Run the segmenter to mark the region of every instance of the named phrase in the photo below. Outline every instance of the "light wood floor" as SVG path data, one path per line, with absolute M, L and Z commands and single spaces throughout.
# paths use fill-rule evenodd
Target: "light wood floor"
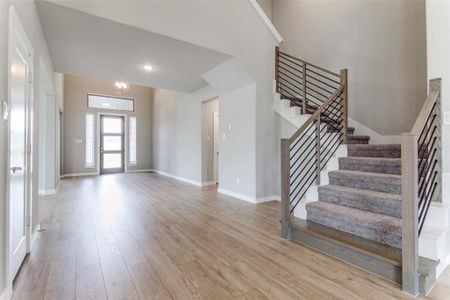
M 63 180 L 58 195 L 43 199 L 40 204 L 41 229 L 45 230 L 39 233 L 31 255 L 27 258 L 16 280 L 14 299 L 232 299 L 410 299 L 398 286 L 290 241 L 281 240 L 279 233 L 279 207 L 277 202 L 255 205 L 218 194 L 213 188 L 199 188 L 157 175 L 149 174 L 123 174 Z M 450 299 L 450 276 L 448 271 L 429 297 L 435 299 Z

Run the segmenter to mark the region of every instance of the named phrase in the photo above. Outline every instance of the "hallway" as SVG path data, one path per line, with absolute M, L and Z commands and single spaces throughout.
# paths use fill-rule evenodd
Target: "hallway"
M 255 205 L 218 194 L 213 188 L 200 188 L 152 173 L 125 174 L 66 179 L 62 181 L 58 194 L 41 200 L 40 205 L 41 231 L 36 238 L 31 256 L 27 258 L 16 280 L 14 299 L 211 299 L 366 299 L 410 299 L 397 286 L 357 269 L 291 242 L 279 238 L 279 210 L 277 202 Z M 434 300 L 448 293 L 448 284 L 439 284 L 432 292 Z M 448 274 L 444 274 L 440 280 L 448 279 Z

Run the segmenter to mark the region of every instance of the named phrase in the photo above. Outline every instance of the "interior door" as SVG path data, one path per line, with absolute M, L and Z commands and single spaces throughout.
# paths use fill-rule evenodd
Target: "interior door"
M 124 134 L 125 130 L 124 125 L 124 117 L 120 116 L 100 115 L 100 173 L 102 174 L 119 173 L 124 172 Z
M 9 150 L 9 256 L 9 274 L 12 280 L 16 275 L 25 257 L 27 249 L 27 223 L 26 225 L 27 209 L 26 201 L 27 171 L 26 147 L 27 141 L 27 107 L 30 97 L 31 92 L 30 88 L 31 78 L 31 51 L 14 33 L 9 55 L 10 63 L 10 82 L 9 80 L 10 93 Z

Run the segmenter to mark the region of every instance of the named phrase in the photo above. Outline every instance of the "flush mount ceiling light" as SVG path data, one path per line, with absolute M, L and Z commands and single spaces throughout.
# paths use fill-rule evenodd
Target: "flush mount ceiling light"
M 153 66 L 149 65 L 145 65 L 144 68 L 146 71 L 152 71 L 153 70 Z

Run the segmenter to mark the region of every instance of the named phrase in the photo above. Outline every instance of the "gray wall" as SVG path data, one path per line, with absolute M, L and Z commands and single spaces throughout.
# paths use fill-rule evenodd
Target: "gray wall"
M 285 40 L 281 48 L 294 55 L 316 64 L 336 71 L 345 67 L 349 69 L 349 111 L 352 118 L 382 135 L 393 135 L 409 131 L 426 97 L 426 47 L 425 0 L 412 1 L 408 0 L 390 1 L 273 1 L 273 22 Z
M 450 37 L 449 33 L 450 23 L 450 1 L 427 1 L 427 47 L 428 79 L 438 78 L 442 78 L 441 96 L 442 110 L 445 114 L 450 114 L 450 62 L 449 58 L 450 48 Z M 442 128 L 442 149 L 443 193 L 443 202 L 450 205 L 450 123 L 443 121 Z M 449 249 L 450 251 L 450 230 L 449 232 Z
M 218 98 L 213 100 L 207 101 L 202 103 L 202 182 L 210 183 L 214 181 L 214 161 L 215 157 L 214 148 L 214 113 L 219 111 L 219 102 Z M 220 123 L 220 116 L 219 121 Z
M 119 96 L 118 91 L 114 86 L 114 82 L 106 81 L 94 80 L 82 77 L 70 75 L 64 75 L 64 174 L 71 174 L 98 173 L 96 169 L 85 168 L 85 117 L 86 113 L 94 113 L 97 119 L 99 113 L 124 114 L 128 116 L 136 116 L 137 120 L 137 166 L 128 166 L 128 170 L 144 170 L 153 168 L 152 157 L 152 125 L 153 89 L 151 88 L 131 85 L 128 90 L 124 91 L 121 96 L 135 98 L 135 112 L 127 112 L 108 110 L 95 109 L 87 107 L 87 94 L 91 93 L 104 95 Z M 95 143 L 96 152 L 99 152 L 97 139 Z M 98 169 L 98 159 L 96 154 L 95 161 Z M 76 139 L 81 139 L 83 143 L 76 143 Z M 96 123 L 96 131 L 98 135 L 98 127 Z M 129 132 L 127 126 L 126 131 L 127 136 Z
M 7 66 L 8 44 L 8 20 L 9 8 L 12 4 L 16 10 L 34 50 L 33 103 L 33 125 L 34 125 L 32 150 L 34 154 L 33 166 L 34 174 L 33 172 L 32 203 L 33 212 L 32 229 L 34 231 L 38 222 L 38 177 L 39 151 L 38 146 L 39 136 L 39 97 L 40 75 L 40 59 L 45 64 L 45 68 L 49 73 L 53 73 L 53 69 L 46 43 L 41 27 L 34 1 L 0 1 L 0 101 L 7 100 L 7 78 L 8 70 Z M 5 287 L 5 276 L 4 272 L 6 256 L 4 246 L 6 244 L 5 235 L 5 213 L 6 191 L 7 131 L 7 122 L 0 118 L 0 191 L 4 191 L 0 195 L 0 295 Z
M 154 170 L 182 178 L 197 184 L 202 184 L 202 102 L 209 100 L 217 96 L 212 89 L 207 87 L 199 90 L 194 93 L 184 93 L 160 89 L 155 90 L 154 99 L 153 140 L 153 148 Z
M 256 188 L 250 188 L 254 192 L 246 196 L 253 198 L 258 198 L 276 195 L 279 189 L 279 177 L 275 177 L 279 169 L 279 159 L 278 154 L 279 142 L 277 138 L 273 108 L 272 84 L 274 77 L 274 51 L 277 41 L 268 28 L 263 22 L 249 1 L 178 1 L 176 5 L 169 1 L 147 1 L 141 2 L 119 1 L 113 7 L 105 2 L 80 1 L 72 1 L 63 3 L 70 7 L 121 23 L 147 30 L 185 41 L 233 56 L 249 74 L 252 80 L 256 85 L 256 93 L 251 95 L 254 99 L 245 99 L 245 104 L 241 107 L 236 107 L 230 116 L 231 120 L 242 113 L 255 123 L 250 126 L 256 129 L 250 133 L 254 137 L 256 131 L 256 139 L 253 143 L 253 150 L 240 153 L 237 146 L 232 157 L 238 157 L 247 163 L 256 160 L 251 171 L 234 175 L 241 177 L 251 174 L 249 179 Z M 223 92 L 210 82 L 206 80 L 216 91 Z M 220 120 L 224 120 L 223 113 Z M 243 158 L 243 153 L 248 156 Z

